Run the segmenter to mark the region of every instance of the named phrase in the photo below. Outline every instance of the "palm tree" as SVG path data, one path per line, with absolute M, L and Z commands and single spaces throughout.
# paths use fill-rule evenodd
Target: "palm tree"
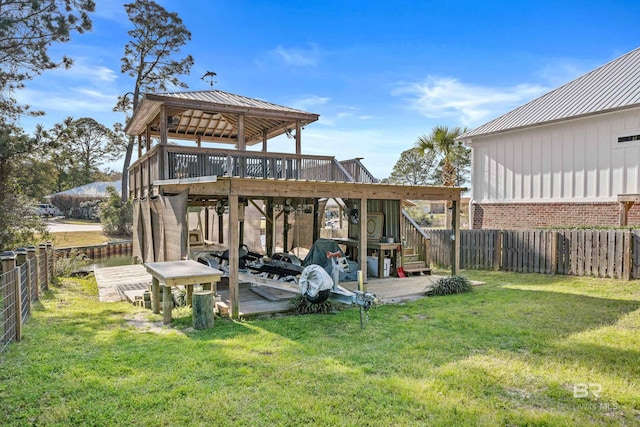
M 457 171 L 454 165 L 459 158 L 463 157 L 467 149 L 462 142 L 455 141 L 456 138 L 466 132 L 466 128 L 455 127 L 451 129 L 447 126 L 435 126 L 429 135 L 425 134 L 419 137 L 416 143 L 417 147 L 424 152 L 431 151 L 438 155 L 442 156 L 442 182 L 444 186 L 455 186 L 457 175 Z

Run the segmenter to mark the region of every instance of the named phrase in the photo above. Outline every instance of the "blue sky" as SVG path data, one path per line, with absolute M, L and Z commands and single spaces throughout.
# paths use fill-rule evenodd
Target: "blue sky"
M 168 10 L 177 12 L 192 33 L 192 39 L 182 50 L 196 59 L 190 75 L 183 78 L 191 90 L 208 90 L 210 85 L 199 78 L 208 70 L 218 73 L 214 88 L 320 114 L 320 120 L 306 127 L 301 136 L 304 154 L 332 155 L 341 160 L 362 157 L 364 163 L 378 179 L 388 177 L 401 152 L 412 147 L 418 137 L 437 125 L 476 127 L 599 66 L 640 46 L 637 26 L 640 21 L 640 4 L 637 0 L 579 1 L 354 1 L 158 0 Z M 47 113 L 44 117 L 23 119 L 23 127 L 30 132 L 38 122 L 48 128 L 68 117 L 92 117 L 108 126 L 123 119 L 122 114 L 111 112 L 118 95 L 133 90 L 133 79 L 120 73 L 120 63 L 129 27 L 122 1 L 98 0 L 93 32 L 74 36 L 70 43 L 54 46 L 52 55 L 66 54 L 76 60 L 73 69 L 50 71 L 31 81 L 15 97 Z M 271 151 L 294 152 L 294 142 L 283 137 L 268 146 Z M 119 170 L 122 163 L 113 163 L 108 166 Z

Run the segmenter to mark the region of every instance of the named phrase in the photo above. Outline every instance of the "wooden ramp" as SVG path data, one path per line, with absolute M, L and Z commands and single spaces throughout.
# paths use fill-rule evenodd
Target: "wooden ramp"
M 94 272 L 98 286 L 99 298 L 100 302 L 114 302 L 127 300 L 134 301 L 136 296 L 127 294 L 132 292 L 141 295 L 151 284 L 152 278 L 141 263 L 135 265 L 95 268 Z

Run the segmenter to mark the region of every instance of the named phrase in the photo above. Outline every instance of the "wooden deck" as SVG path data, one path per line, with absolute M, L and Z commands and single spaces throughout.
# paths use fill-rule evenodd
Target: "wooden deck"
M 151 275 L 147 273 L 142 264 L 126 266 L 96 268 L 95 274 L 98 285 L 100 301 L 105 302 L 127 301 L 132 302 L 142 298 L 143 293 L 151 285 Z M 376 295 L 381 303 L 394 303 L 418 298 L 422 296 L 439 276 L 411 276 L 404 278 L 391 277 L 387 278 L 370 278 L 365 285 L 365 290 Z M 239 301 L 240 316 L 246 317 L 285 312 L 290 309 L 289 300 L 297 294 L 268 288 L 269 300 L 253 291 L 249 283 L 240 283 Z M 223 301 L 228 305 L 229 290 L 226 282 L 218 283 L 218 293 Z M 357 289 L 357 282 L 341 282 L 342 287 L 353 290 Z

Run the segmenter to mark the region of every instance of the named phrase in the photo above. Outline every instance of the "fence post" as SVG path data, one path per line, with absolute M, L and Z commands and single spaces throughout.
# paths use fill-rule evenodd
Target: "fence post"
M 48 282 L 48 273 L 47 252 L 46 250 L 47 248 L 46 244 L 39 244 L 38 248 L 38 252 L 42 257 L 43 261 L 38 263 L 38 277 L 44 277 L 43 283 L 38 284 L 40 288 L 46 291 Z M 42 271 L 45 274 L 41 274 Z
M 556 231 L 552 231 L 551 236 L 551 274 L 554 275 L 556 274 L 558 266 L 558 239 L 559 233 Z
M 27 259 L 29 260 L 28 271 L 29 293 L 31 303 L 32 296 L 34 300 L 39 300 L 38 282 L 37 265 L 36 254 L 36 250 L 35 246 L 27 246 Z M 32 270 L 33 272 L 31 265 L 36 262 L 35 277 L 33 277 Z M 34 288 L 34 282 L 36 286 Z M 34 290 L 35 294 L 33 296 Z
M 13 275 L 15 281 L 16 254 L 12 251 L 8 251 L 0 253 L 0 261 L 2 262 L 3 274 L 4 277 L 9 277 Z M 1 283 L 2 292 L 3 310 L 4 314 L 3 323 L 5 331 L 9 329 L 11 323 L 11 319 L 9 305 L 11 301 L 10 297 L 11 293 L 9 283 Z M 14 338 L 4 334 L 6 344 Z
M 495 248 L 493 267 L 493 269 L 497 271 L 500 270 L 500 266 L 502 257 L 502 255 L 503 235 L 502 230 L 498 230 L 496 234 L 496 240 L 494 248 Z
M 17 255 L 16 264 L 19 268 L 20 267 L 26 264 L 28 252 L 26 248 L 19 248 L 15 250 Z M 31 313 L 31 291 L 29 274 L 28 265 L 26 265 L 27 271 L 27 300 L 28 312 Z M 18 269 L 16 273 L 18 281 L 18 285 L 17 289 L 18 293 L 19 291 L 20 307 L 22 311 L 22 296 L 21 292 L 22 280 L 20 269 Z M 20 319 L 22 319 L 21 314 L 19 315 Z
M 50 284 L 53 279 L 54 274 L 55 254 L 53 248 L 53 244 L 51 241 L 47 241 L 49 242 L 46 242 L 47 252 L 47 267 L 48 277 L 47 288 L 48 290 L 48 285 Z
M 27 261 L 27 248 L 17 248 L 16 251 L 15 290 L 16 296 L 16 341 L 22 341 L 22 276 L 20 273 L 20 267 L 24 265 Z

